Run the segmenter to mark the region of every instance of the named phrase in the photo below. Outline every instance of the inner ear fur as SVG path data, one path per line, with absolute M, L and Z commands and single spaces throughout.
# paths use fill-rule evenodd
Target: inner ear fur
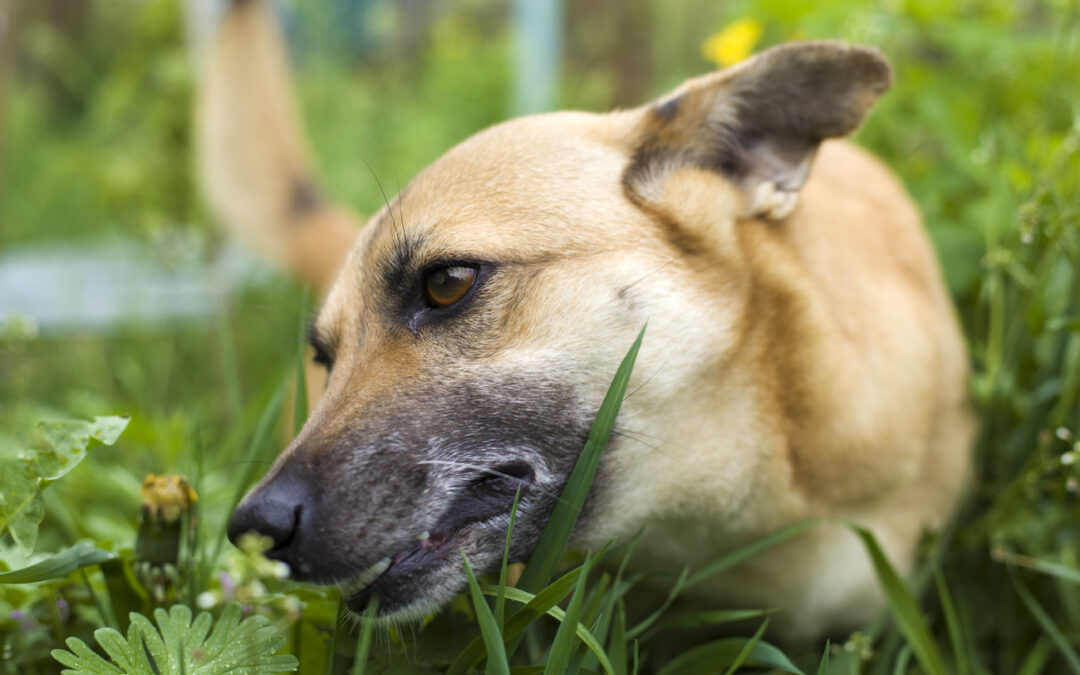
M 830 41 L 792 43 L 773 48 L 727 70 L 691 80 L 669 95 L 644 108 L 634 137 L 635 153 L 624 174 L 624 184 L 631 198 L 648 203 L 659 200 L 670 176 L 686 168 L 717 172 L 738 188 L 745 197 L 745 208 L 737 216 L 757 216 L 776 219 L 786 217 L 796 205 L 798 191 L 805 181 L 816 149 L 824 139 L 845 136 L 857 130 L 874 101 L 891 86 L 892 74 L 888 62 L 874 49 Z

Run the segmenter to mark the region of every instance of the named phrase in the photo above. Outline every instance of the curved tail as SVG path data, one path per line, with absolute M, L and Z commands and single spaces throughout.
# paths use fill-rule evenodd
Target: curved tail
M 305 139 L 297 114 L 282 39 L 271 13 L 261 0 L 234 0 L 219 24 L 203 64 L 196 107 L 197 167 L 202 191 L 215 218 L 260 253 L 320 291 L 325 291 L 335 278 L 361 223 L 355 215 L 324 201 L 316 188 Z

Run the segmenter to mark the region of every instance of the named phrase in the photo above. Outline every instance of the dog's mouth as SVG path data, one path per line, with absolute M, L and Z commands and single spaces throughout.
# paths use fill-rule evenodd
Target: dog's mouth
M 436 597 L 458 592 L 465 579 L 462 569 L 461 550 L 471 557 L 477 535 L 490 535 L 492 541 L 503 539 L 493 535 L 505 528 L 520 488 L 522 500 L 533 481 L 533 469 L 524 463 L 514 463 L 484 471 L 452 502 L 438 522 L 432 528 L 417 535 L 393 554 L 382 558 L 345 581 L 336 584 L 348 609 L 355 613 L 364 613 L 373 597 L 378 600 L 378 615 L 384 617 L 406 611 L 412 607 L 432 607 L 441 601 Z M 469 559 L 475 568 L 478 563 L 486 564 L 491 556 L 484 555 L 483 561 Z

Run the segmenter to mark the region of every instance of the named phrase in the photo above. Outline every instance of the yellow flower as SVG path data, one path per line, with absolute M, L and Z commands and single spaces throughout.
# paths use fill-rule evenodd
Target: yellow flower
M 702 54 L 705 59 L 714 63 L 719 67 L 727 67 L 740 62 L 749 56 L 760 39 L 763 32 L 763 27 L 761 23 L 754 19 L 745 18 L 736 20 L 730 23 L 721 30 L 707 39 L 702 46 Z

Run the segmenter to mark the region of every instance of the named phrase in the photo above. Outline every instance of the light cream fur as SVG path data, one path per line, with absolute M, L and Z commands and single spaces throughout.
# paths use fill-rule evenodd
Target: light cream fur
M 637 563 L 648 568 L 698 568 L 726 551 L 787 524 L 822 515 L 853 520 L 871 528 L 902 573 L 910 570 L 920 535 L 948 519 L 967 481 L 973 425 L 966 394 L 967 355 L 940 272 L 914 205 L 888 169 L 864 151 L 842 140 L 822 143 L 804 187 L 795 194 L 765 187 L 749 195 L 715 171 L 687 166 L 668 172 L 650 188 L 648 209 L 628 198 L 623 179 L 649 108 L 607 114 L 559 113 L 515 120 L 478 133 L 437 160 L 410 184 L 388 212 L 379 213 L 353 246 L 319 316 L 319 327 L 340 345 L 329 394 L 351 391 L 350 406 L 316 410 L 310 424 L 347 425 L 368 399 L 414 370 L 412 364 L 448 358 L 418 341 L 406 343 L 383 334 L 365 294 L 374 268 L 396 246 L 399 225 L 420 241 L 423 255 L 498 261 L 517 290 L 514 311 L 500 316 L 499 335 L 476 337 L 485 362 L 492 370 L 552 368 L 571 380 L 583 401 L 598 403 L 622 355 L 646 320 L 648 329 L 601 478 L 610 489 L 577 540 L 595 544 L 645 528 Z M 695 590 L 704 601 L 785 607 L 780 629 L 789 636 L 810 636 L 863 623 L 883 606 L 870 565 L 855 537 L 839 523 L 817 527 Z M 338 268 L 342 231 L 333 227 L 323 246 L 291 247 L 280 237 L 281 208 L 269 198 L 288 174 L 269 172 L 263 188 L 244 187 L 246 168 L 215 160 L 217 145 L 262 143 L 253 133 L 274 137 L 292 118 L 239 130 L 227 111 L 203 109 L 204 181 L 224 220 L 266 241 L 261 248 L 294 269 Z M 276 151 L 279 161 L 306 166 L 291 140 Z M 229 81 L 211 76 L 207 89 L 228 88 Z M 290 106 L 280 89 L 267 104 Z

